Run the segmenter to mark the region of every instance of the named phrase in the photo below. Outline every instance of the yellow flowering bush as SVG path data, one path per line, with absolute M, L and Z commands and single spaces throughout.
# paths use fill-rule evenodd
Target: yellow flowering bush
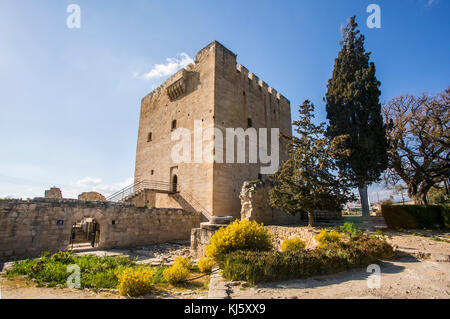
M 189 269 L 185 267 L 182 263 L 178 262 L 179 263 L 175 263 L 171 266 L 163 271 L 163 276 L 166 281 L 172 284 L 177 284 L 181 283 L 186 282 L 189 277 L 190 273 Z
M 128 268 L 120 272 L 118 289 L 120 295 L 132 297 L 142 295 L 149 293 L 152 287 L 152 281 L 155 271 L 151 269 L 147 268 Z
M 198 263 L 198 267 L 201 273 L 205 273 L 206 274 L 211 273 L 212 269 L 214 265 L 214 260 L 210 258 L 206 257 L 203 257 L 199 259 Z
M 341 235 L 339 232 L 335 231 L 327 231 L 326 229 L 322 229 L 315 237 L 318 243 L 319 248 L 328 246 L 329 244 L 338 243 L 341 241 Z
M 281 251 L 296 251 L 305 249 L 305 242 L 303 241 L 298 237 L 294 237 L 292 238 L 288 238 L 284 239 L 281 245 Z
M 269 250 L 271 247 L 271 243 L 269 231 L 262 224 L 258 224 L 256 221 L 240 220 L 236 220 L 226 227 L 221 228 L 210 238 L 210 243 L 206 248 L 206 256 L 214 260 L 218 260 L 218 258 L 236 250 L 255 250 L 260 251 Z
M 182 265 L 185 268 L 190 269 L 191 267 L 191 262 L 189 257 L 183 257 L 179 256 L 174 259 L 174 264 L 178 264 Z

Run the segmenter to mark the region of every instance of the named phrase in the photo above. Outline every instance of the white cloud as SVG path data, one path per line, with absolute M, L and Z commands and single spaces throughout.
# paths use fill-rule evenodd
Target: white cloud
M 77 181 L 76 184 L 81 187 L 90 187 L 99 185 L 102 181 L 100 178 L 96 178 L 86 177 L 82 179 Z
M 426 7 L 431 7 L 439 3 L 440 0 L 419 0 L 418 3 L 425 6 Z
M 104 184 L 100 178 L 86 177 L 81 179 L 76 182 L 77 187 L 77 191 L 80 192 L 95 191 L 107 196 L 108 195 L 112 194 L 112 193 L 132 184 L 134 180 L 132 177 L 130 177 L 120 182 L 115 183 L 111 184 Z
M 141 75 L 137 72 L 133 72 L 133 77 L 142 79 L 146 80 L 155 79 L 163 77 L 170 75 L 192 63 L 194 63 L 193 59 L 186 53 L 182 52 L 177 54 L 175 58 L 167 58 L 165 64 L 155 64 L 153 68 L 148 72 Z

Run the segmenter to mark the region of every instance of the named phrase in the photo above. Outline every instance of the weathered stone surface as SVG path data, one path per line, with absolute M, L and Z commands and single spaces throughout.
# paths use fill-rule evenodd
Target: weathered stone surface
M 212 273 L 210 277 L 210 281 L 208 295 L 208 299 L 228 299 L 230 298 L 230 294 L 232 290 L 229 283 L 224 280 L 220 274 L 218 268 L 214 268 Z
M 53 187 L 48 190 L 45 190 L 45 198 L 53 198 L 58 199 L 63 198 L 62 195 L 62 193 L 60 189 L 56 187 Z
M 301 214 L 291 215 L 269 205 L 269 193 L 270 187 L 269 183 L 260 180 L 252 182 L 247 181 L 243 184 L 240 195 L 241 205 L 241 219 L 246 220 L 256 221 L 260 223 L 264 223 L 266 225 L 274 224 L 281 225 L 301 223 Z
M 210 219 L 210 223 L 213 224 L 228 224 L 232 222 L 235 218 L 232 216 L 212 216 Z
M 315 248 L 317 246 L 317 242 L 315 239 L 315 235 L 319 233 L 319 230 L 307 227 L 297 226 L 293 225 L 291 226 L 268 226 L 269 231 L 271 235 L 272 244 L 274 248 L 279 250 L 282 243 L 284 239 L 289 238 L 297 237 L 304 241 L 307 249 L 311 248 Z
M 219 229 L 228 225 L 224 224 L 212 224 L 208 222 L 204 222 L 200 224 L 200 228 L 195 228 L 191 230 L 191 241 L 190 254 L 195 258 L 199 258 L 205 255 L 205 247 L 209 244 L 211 236 Z
M 182 208 L 186 210 L 198 210 L 199 206 L 214 215 L 221 216 L 229 215 L 240 218 L 240 207 L 239 192 L 244 181 L 256 179 L 261 172 L 260 167 L 269 164 L 250 163 L 246 153 L 246 163 L 225 163 L 225 154 L 222 162 L 218 161 L 214 162 L 198 161 L 194 158 L 194 144 L 192 147 L 191 162 L 174 163 L 171 156 L 172 148 L 180 141 L 171 139 L 172 122 L 176 120 L 176 127 L 194 131 L 194 121 L 201 124 L 204 134 L 202 143 L 205 154 L 208 146 L 215 142 L 213 134 L 207 135 L 204 129 L 215 128 L 223 132 L 223 145 L 226 145 L 225 128 L 241 128 L 246 130 L 250 125 L 257 130 L 261 128 L 279 128 L 280 132 L 288 136 L 292 134 L 290 106 L 290 102 L 284 97 L 242 66 L 237 64 L 236 55 L 215 40 L 198 52 L 195 59 L 195 63 L 177 72 L 159 87 L 142 99 L 137 146 L 135 172 L 135 182 L 146 180 L 173 183 L 175 175 L 180 189 L 180 194 L 172 195 L 157 193 L 154 200 L 156 207 L 167 207 Z M 285 142 L 282 140 L 279 151 L 280 162 L 285 156 Z M 270 142 L 267 151 L 271 155 Z
M 260 180 L 251 182 L 247 181 L 243 184 L 240 195 L 241 205 L 241 219 L 252 220 L 269 225 L 282 225 L 297 224 L 308 220 L 306 213 L 301 213 L 294 215 L 288 214 L 274 207 L 269 204 L 269 192 L 271 187 L 269 182 Z M 314 217 L 316 221 L 341 219 L 342 215 L 341 212 L 333 212 L 314 210 Z
M 0 259 L 23 256 L 35 256 L 44 251 L 53 252 L 66 249 L 70 239 L 72 227 L 75 223 L 81 221 L 83 217 L 95 219 L 100 227 L 99 249 L 141 246 L 177 240 L 188 240 L 192 228 L 199 227 L 202 218 L 199 213 L 187 212 L 179 209 L 157 208 L 150 209 L 137 207 L 132 204 L 122 204 L 110 202 L 82 201 L 71 199 L 58 199 L 36 198 L 32 200 L 0 200 Z
M 93 201 L 106 201 L 106 198 L 101 194 L 97 192 L 84 192 L 79 195 L 78 196 L 78 200 Z

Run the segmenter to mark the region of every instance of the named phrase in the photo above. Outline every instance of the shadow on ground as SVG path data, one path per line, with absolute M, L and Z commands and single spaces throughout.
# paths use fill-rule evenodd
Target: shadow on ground
M 299 280 L 293 280 L 280 282 L 264 283 L 258 284 L 256 288 L 281 289 L 307 289 L 326 286 L 334 285 L 346 282 L 355 281 L 366 281 L 368 277 L 373 273 L 371 272 L 367 272 L 365 268 L 360 268 L 358 269 L 354 269 L 332 275 L 316 276 L 311 278 Z M 404 272 L 405 267 L 396 265 L 390 261 L 382 261 L 377 263 L 380 266 L 382 274 L 392 274 Z M 395 262 L 419 262 L 419 260 L 411 256 L 407 256 L 395 260 Z

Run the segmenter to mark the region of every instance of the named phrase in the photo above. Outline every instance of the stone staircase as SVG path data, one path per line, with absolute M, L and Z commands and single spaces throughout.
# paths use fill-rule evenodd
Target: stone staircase
M 212 214 L 208 210 L 204 208 L 194 196 L 179 185 L 165 182 L 144 180 L 130 185 L 118 191 L 107 198 L 108 201 L 120 202 L 125 203 L 134 203 L 136 198 L 137 198 L 145 192 L 163 193 L 165 194 L 178 195 L 196 211 L 202 214 L 207 220 L 211 220 Z

